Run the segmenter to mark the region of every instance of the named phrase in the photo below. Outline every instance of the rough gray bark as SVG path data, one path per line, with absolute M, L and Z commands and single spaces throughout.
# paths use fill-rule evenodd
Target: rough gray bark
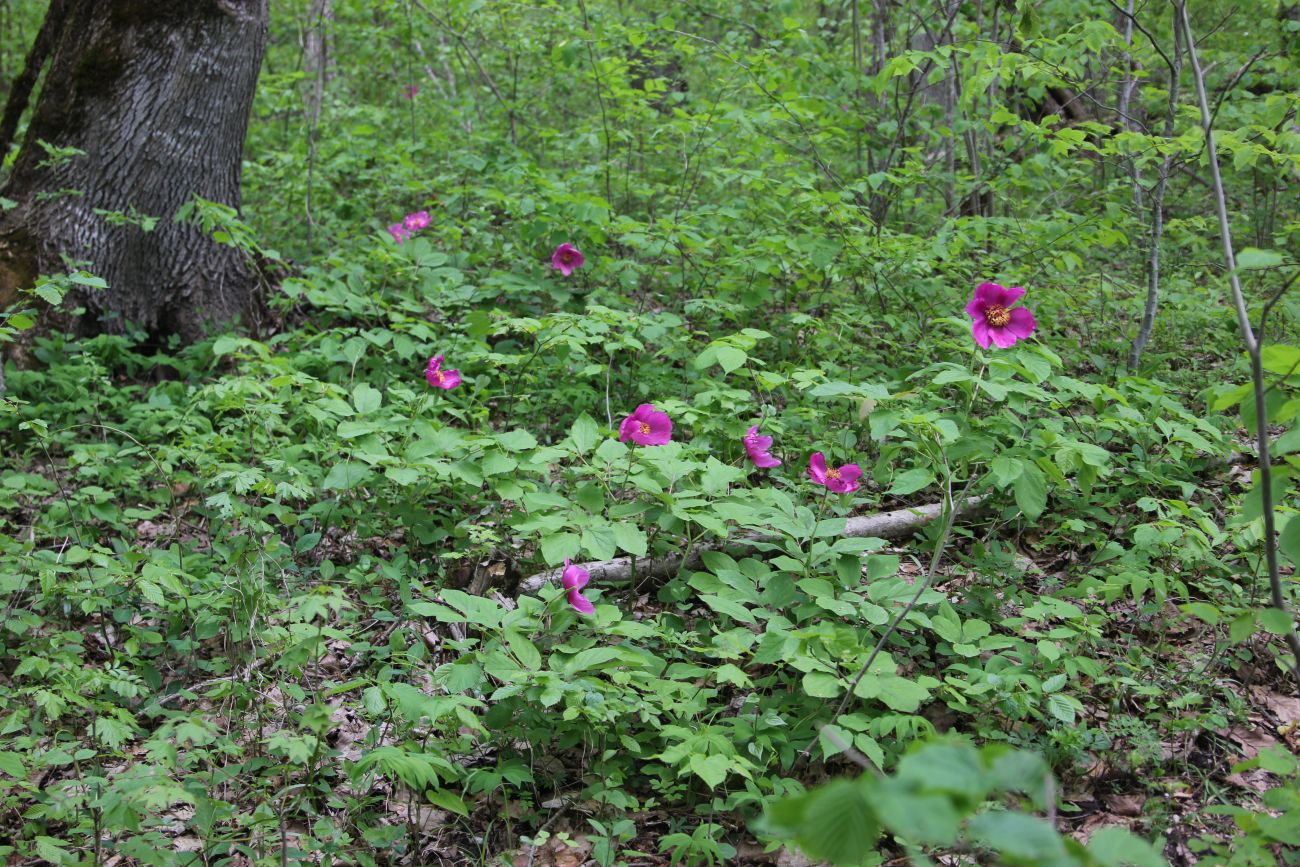
M 31 286 L 38 274 L 64 270 L 63 256 L 81 263 L 108 282 L 108 290 L 78 290 L 65 307 L 83 306 L 87 312 L 75 324 L 80 332 L 119 331 L 130 321 L 157 335 L 177 334 L 190 341 L 214 327 L 260 311 L 257 268 L 241 252 L 214 242 L 198 229 L 172 220 L 178 209 L 195 196 L 239 208 L 243 142 L 267 36 L 268 0 L 63 0 L 64 16 L 51 52 L 48 73 L 12 174 L 2 194 L 19 203 L 0 220 L 0 305 L 10 302 L 18 288 Z M 159 219 L 152 233 L 132 224 L 114 225 L 98 211 L 134 213 Z M 51 162 L 39 141 L 62 148 L 77 148 L 85 154 Z

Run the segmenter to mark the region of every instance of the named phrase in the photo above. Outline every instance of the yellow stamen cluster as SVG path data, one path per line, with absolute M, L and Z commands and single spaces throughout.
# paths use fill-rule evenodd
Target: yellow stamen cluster
M 642 435 L 648 435 L 652 432 L 650 426 L 646 423 L 643 422 L 639 424 L 639 430 Z
M 1011 317 L 1010 311 L 1006 308 L 1000 305 L 991 305 L 985 309 L 984 313 L 987 323 L 993 327 L 1004 327 L 1009 324 Z

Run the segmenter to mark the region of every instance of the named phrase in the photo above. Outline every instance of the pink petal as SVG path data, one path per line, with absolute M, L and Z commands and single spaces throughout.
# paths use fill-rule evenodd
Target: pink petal
M 648 422 L 651 415 L 655 412 L 654 405 L 649 403 L 643 403 L 634 410 L 633 417 L 642 422 Z
M 1015 299 L 1020 297 L 1024 290 L 1019 290 L 1019 294 L 1013 294 L 1014 290 L 1010 290 L 996 283 L 983 283 L 976 289 L 976 298 L 980 299 L 987 306 L 995 306 L 1009 307 Z
M 1011 333 L 1009 329 L 1005 327 L 998 328 L 990 327 L 989 332 L 994 344 L 1000 348 L 1008 348 L 1015 344 L 1017 339 L 1015 335 Z
M 751 454 L 751 458 L 756 467 L 763 468 L 772 468 L 781 465 L 781 461 L 775 458 L 765 451 L 757 454 Z
M 440 369 L 444 357 L 443 353 L 438 355 L 431 357 L 428 364 L 428 368 L 432 370 L 436 370 Z
M 1034 316 L 1026 307 L 1016 307 L 1009 311 L 1011 319 L 1005 329 L 1016 337 L 1022 339 L 1030 337 L 1036 328 L 1036 322 Z
M 852 481 L 841 478 L 842 479 L 832 480 L 833 483 L 828 483 L 828 488 L 837 493 L 850 493 L 858 489 L 859 485 L 858 481 Z
M 448 369 L 443 372 L 443 378 L 440 384 L 441 388 L 449 390 L 458 386 L 461 382 L 461 375 L 457 369 Z
M 809 474 L 812 479 L 819 484 L 827 485 L 827 466 L 824 454 L 820 452 L 816 452 L 811 455 L 809 463 Z
M 1026 290 L 1022 287 L 1011 287 L 1003 289 L 1005 300 L 1003 306 L 1008 307 L 1017 302 L 1024 295 Z
M 972 334 L 977 344 L 983 348 L 988 348 L 991 342 L 990 327 L 986 320 L 981 313 L 972 323 Z
M 572 608 L 579 613 L 585 615 L 589 615 L 594 613 L 594 605 L 582 595 L 579 590 L 575 589 L 569 592 L 567 596 L 568 601 Z
M 634 414 L 629 415 L 621 422 L 619 432 L 619 441 L 626 442 L 639 432 L 639 427 L 640 423 Z
M 671 441 L 672 423 L 668 415 L 662 412 L 655 412 L 650 414 L 647 424 L 650 428 L 650 436 L 655 442 L 647 444 L 663 444 Z
M 562 573 L 562 584 L 565 589 L 569 591 L 575 591 L 580 589 L 586 585 L 589 581 L 589 572 L 585 569 L 579 566 L 573 565 L 569 559 L 565 559 L 565 567 Z
M 975 296 L 971 299 L 965 307 L 965 311 L 974 319 L 982 319 L 986 304 L 981 300 L 978 291 Z
M 855 489 L 857 486 L 857 481 L 862 475 L 862 471 L 858 464 L 850 463 L 839 468 L 840 475 L 842 480 L 847 483 L 852 484 Z

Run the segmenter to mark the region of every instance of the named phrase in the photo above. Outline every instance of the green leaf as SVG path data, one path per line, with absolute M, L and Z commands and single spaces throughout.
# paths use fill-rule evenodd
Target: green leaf
M 17 779 L 25 779 L 26 773 L 20 753 L 4 751 L 0 753 L 0 770 L 9 775 Z
M 596 647 L 581 651 L 570 658 L 562 661 L 562 670 L 566 673 L 571 674 L 589 670 L 595 668 L 604 668 L 605 664 L 614 660 L 621 659 L 623 653 L 619 649 L 610 647 Z
M 1254 634 L 1256 626 L 1256 615 L 1254 611 L 1247 611 L 1235 618 L 1229 626 L 1229 639 L 1234 644 L 1238 644 L 1250 638 Z
M 1076 720 L 1076 707 L 1073 701 L 1066 695 L 1059 693 L 1053 693 L 1047 697 L 1046 706 L 1051 715 L 1067 725 L 1073 725 Z
M 749 610 L 742 605 L 734 601 L 720 596 L 703 594 L 699 598 L 714 611 L 726 615 L 736 621 L 752 624 L 756 623 L 754 616 Z
M 1281 344 L 1271 344 L 1263 348 L 1261 352 L 1261 362 L 1264 368 L 1270 372 L 1284 376 L 1300 371 L 1300 348 L 1293 346 Z
M 542 657 L 540 652 L 532 642 L 521 634 L 514 630 L 507 630 L 506 639 L 511 651 L 525 669 L 534 670 L 540 670 L 542 662 Z
M 1258 616 L 1259 623 L 1265 631 L 1275 635 L 1287 635 L 1294 627 L 1294 618 L 1286 611 L 1272 607 L 1259 609 Z
M 10 316 L 6 324 L 16 330 L 21 331 L 30 330 L 35 324 L 35 320 L 26 314 L 22 313 L 17 313 Z
M 878 812 L 881 822 L 888 828 L 910 842 L 929 845 L 947 846 L 955 842 L 961 819 L 949 798 L 932 794 L 920 795 L 909 793 L 900 786 L 881 785 L 881 796 L 872 799 L 872 804 Z
M 868 801 L 861 784 L 845 780 L 837 780 L 810 794 L 803 816 L 802 828 L 796 839 L 800 847 L 810 856 L 829 861 L 835 865 L 859 865 L 873 852 L 879 833 L 879 822 Z
M 561 564 L 566 558 L 571 559 L 577 557 L 581 548 L 581 538 L 577 533 L 563 532 L 553 534 L 543 537 L 540 544 L 542 556 L 546 563 L 553 566 Z
M 1235 257 L 1238 270 L 1251 269 L 1261 269 L 1274 268 L 1283 264 L 1285 258 L 1277 251 L 1247 247 L 1238 252 Z
M 516 452 L 536 448 L 538 444 L 536 439 L 529 431 L 522 429 L 517 429 L 495 435 L 497 441 L 505 450 Z
M 719 345 L 716 350 L 716 359 L 725 373 L 729 373 L 744 365 L 748 357 L 745 351 L 730 345 Z
M 382 394 L 378 390 L 366 383 L 360 383 L 353 389 L 353 402 L 358 413 L 363 415 L 377 410 L 382 402 Z
M 1028 864 L 1058 864 L 1065 854 L 1064 846 L 1058 834 L 1045 820 L 1018 813 L 994 811 L 989 811 L 976 816 L 969 822 L 969 833 L 974 840 L 984 846 Z
M 633 523 L 627 522 L 621 522 L 612 525 L 615 540 L 618 547 L 629 554 L 638 557 L 645 556 L 648 550 L 648 542 L 645 532 Z
M 844 690 L 840 677 L 824 672 L 814 671 L 805 674 L 802 680 L 803 690 L 809 697 L 818 698 L 833 698 L 839 696 Z
M 1017 458 L 999 454 L 992 460 L 990 467 L 992 472 L 999 487 L 1004 489 L 1017 479 L 1022 473 L 1025 464 Z
M 1136 836 L 1126 828 L 1114 826 L 1099 829 L 1088 839 L 1087 848 L 1090 855 L 1095 858 L 1101 867 L 1121 867 L 1126 864 L 1135 867 L 1167 867 L 1167 863 L 1157 849 L 1149 843 Z
M 599 426 L 589 414 L 583 412 L 574 422 L 570 431 L 570 437 L 578 454 L 585 454 L 593 448 L 601 438 Z
M 426 794 L 431 803 L 457 815 L 468 818 L 469 812 L 463 799 L 454 793 L 441 789 L 429 789 Z
M 930 485 L 933 480 L 933 475 L 929 470 L 921 468 L 915 468 L 895 475 L 892 487 L 886 492 L 891 495 L 902 496 L 914 493 Z
M 1021 475 L 1016 478 L 1014 484 L 1014 497 L 1019 508 L 1031 520 L 1039 517 L 1046 507 L 1047 491 L 1045 474 L 1032 462 L 1024 462 Z
M 365 464 L 354 462 L 341 462 L 333 466 L 322 483 L 324 490 L 348 490 L 357 486 L 367 479 L 372 475 L 371 469 Z
M 725 755 L 717 754 L 705 757 L 699 757 L 694 754 L 690 756 L 689 766 L 691 771 L 701 778 L 710 788 L 717 788 L 726 778 L 731 765 L 731 759 Z

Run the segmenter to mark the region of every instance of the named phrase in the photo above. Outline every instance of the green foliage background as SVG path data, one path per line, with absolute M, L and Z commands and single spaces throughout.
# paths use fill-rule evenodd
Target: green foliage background
M 195 214 L 225 242 L 283 266 L 269 321 L 185 347 L 139 334 L 39 337 L 33 369 L 8 368 L 0 507 L 0 854 L 52 863 L 261 864 L 310 856 L 331 863 L 502 863 L 553 836 L 583 834 L 596 863 L 719 863 L 791 838 L 837 864 L 950 852 L 1015 864 L 1146 864 L 1190 850 L 1208 864 L 1294 863 L 1300 828 L 1294 787 L 1255 798 L 1229 788 L 1222 732 L 1250 715 L 1248 681 L 1286 692 L 1285 613 L 1263 606 L 1260 515 L 1242 430 L 1255 426 L 1224 284 L 1196 110 L 1183 81 L 1173 137 L 1162 136 L 1172 7 L 1141 3 L 1131 48 L 1110 3 L 1066 0 L 891 7 L 882 30 L 875 3 L 334 0 L 330 18 L 278 1 L 246 150 L 243 216 L 199 203 Z M 1295 274 L 1300 156 L 1295 30 L 1273 3 L 1202 0 L 1190 9 L 1216 105 L 1219 143 L 1254 313 Z M 708 554 L 663 582 L 591 583 L 596 615 L 580 619 L 553 586 L 514 598 L 517 580 L 563 563 L 700 550 L 748 531 L 771 540 Z M 1284 554 L 1300 558 L 1293 488 L 1295 309 L 1283 295 L 1268 334 Z M 1009 351 L 974 348 L 963 305 L 982 280 L 1025 287 L 1039 331 Z M 1151 792 L 1132 832 L 1104 831 L 1086 849 L 1041 818 L 1062 792 Z M 987 497 L 944 541 L 939 522 L 900 544 L 842 537 L 847 517 L 953 498 Z M 1166 156 L 1172 160 L 1161 255 L 1162 300 L 1152 343 L 1136 368 L 1126 362 L 1146 296 L 1151 187 Z M 635 451 L 614 439 L 619 419 L 645 401 L 672 415 L 674 443 Z M 825 498 L 804 476 L 809 452 L 865 469 L 856 494 Z M 941 569 L 860 681 L 854 677 L 939 550 Z M 784 465 L 765 475 L 745 462 L 740 436 L 761 418 Z M 465 376 L 461 388 L 432 394 L 420 373 L 435 352 Z M 547 266 L 557 243 L 576 243 L 587 264 L 567 280 Z M 44 4 L 10 3 L 13 45 L 32 35 Z M 1296 780 L 1295 759 L 1280 748 L 1253 760 L 1275 780 Z M 397 246 L 384 227 L 421 209 L 433 225 Z M 1114 111 L 1130 57 L 1136 72 L 1128 127 Z M 1169 744 L 1219 742 L 1213 768 Z M 314 69 L 302 46 L 313 27 L 324 34 L 325 62 Z M 1195 799 L 1191 813 L 1164 796 L 1174 781 Z M 887 771 L 860 780 L 848 754 Z M 10 331 L 31 325 L 30 310 L 9 312 Z

